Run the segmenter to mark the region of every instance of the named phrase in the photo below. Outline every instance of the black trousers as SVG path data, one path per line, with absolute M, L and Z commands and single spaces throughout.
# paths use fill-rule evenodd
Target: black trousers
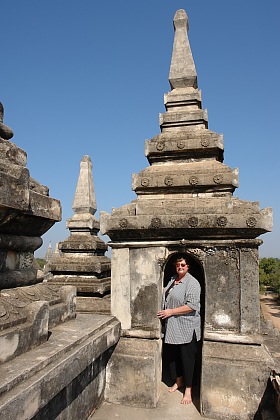
M 192 386 L 196 355 L 197 351 L 197 342 L 195 332 L 194 332 L 192 341 L 190 343 L 178 344 L 164 344 L 165 348 L 165 355 L 166 361 L 169 366 L 171 379 L 175 382 L 176 378 L 183 376 L 185 387 L 190 387 Z

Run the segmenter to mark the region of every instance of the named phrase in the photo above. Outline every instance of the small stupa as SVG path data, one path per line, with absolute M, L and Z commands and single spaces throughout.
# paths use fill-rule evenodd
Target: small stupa
M 70 232 L 70 236 L 64 241 L 58 244 L 59 253 L 55 252 L 45 268 L 53 275 L 48 277 L 48 283 L 60 285 L 73 285 L 77 287 L 77 312 L 93 312 L 110 313 L 110 291 L 111 281 L 110 277 L 111 261 L 105 254 L 107 250 L 107 244 L 98 236 L 99 228 L 99 221 L 96 219 L 95 214 L 97 209 L 92 172 L 92 162 L 89 156 L 85 155 L 80 162 L 80 170 L 72 208 L 75 214 L 71 218 L 67 220 L 66 225 Z
M 50 241 L 47 249 L 45 257 L 45 261 L 47 262 L 51 259 L 53 255 L 53 251 L 51 241 Z

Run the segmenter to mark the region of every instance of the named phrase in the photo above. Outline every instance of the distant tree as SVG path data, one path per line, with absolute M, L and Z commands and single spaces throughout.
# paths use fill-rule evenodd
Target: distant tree
M 267 286 L 269 281 L 268 282 L 268 277 L 263 268 L 260 263 L 259 270 L 259 280 L 260 292 L 263 293 L 265 292 Z
M 271 284 L 274 289 L 279 296 L 280 296 L 280 262 L 278 262 L 277 266 L 276 264 L 272 271 L 270 277 Z
M 259 270 L 260 286 L 260 290 L 263 291 L 264 287 L 267 286 L 272 287 L 279 296 L 280 294 L 280 259 L 276 258 L 261 258 L 259 264 Z
M 40 258 L 36 258 L 37 261 L 41 269 L 42 268 L 43 269 L 46 263 L 46 261 L 44 259 Z

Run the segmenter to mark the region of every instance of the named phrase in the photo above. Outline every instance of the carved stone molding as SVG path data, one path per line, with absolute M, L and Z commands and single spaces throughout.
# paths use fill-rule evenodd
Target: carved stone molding
M 225 265 L 229 265 L 232 264 L 236 265 L 237 268 L 239 268 L 239 254 L 237 251 L 236 247 L 232 246 L 234 247 L 226 247 L 223 251 L 223 256 Z
M 150 184 L 149 178 L 147 178 L 145 177 L 141 179 L 141 185 L 145 187 L 149 186 L 149 182 Z
M 34 257 L 33 252 L 25 252 L 20 254 L 20 269 L 24 269 L 27 268 L 32 267 L 34 259 Z
M 165 142 L 164 141 L 160 141 L 156 143 L 156 148 L 159 152 L 160 151 L 164 150 L 165 146 Z
M 154 228 L 158 228 L 162 226 L 162 223 L 160 218 L 154 217 L 156 218 L 152 218 L 151 223 L 151 227 Z
M 221 227 L 225 227 L 226 226 L 228 221 L 227 222 L 227 218 L 225 216 L 221 216 L 217 218 L 217 225 Z
M 221 174 L 217 174 L 213 177 L 213 181 L 217 184 L 219 184 L 223 182 L 223 175 Z
M 173 178 L 171 176 L 167 176 L 166 178 L 165 176 L 164 183 L 168 186 L 172 186 L 173 184 Z
M 190 248 L 186 249 L 186 252 L 191 255 L 197 258 L 201 262 L 203 262 L 206 254 L 204 249 L 200 248 Z
M 127 227 L 128 223 L 127 219 L 124 218 L 119 221 L 119 226 L 124 229 Z
M 189 179 L 189 184 L 192 185 L 197 185 L 199 181 L 198 177 L 194 176 L 191 176 Z
M 208 147 L 210 143 L 209 139 L 202 139 L 201 141 L 201 145 L 204 147 Z
M 206 255 L 212 256 L 216 254 L 217 250 L 216 248 L 212 247 L 208 247 L 204 249 L 206 250 L 205 251 Z
M 250 227 L 255 227 L 257 223 L 257 222 L 256 218 L 252 217 L 249 217 L 246 221 L 247 226 Z
M 188 220 L 188 225 L 191 227 L 196 227 L 198 224 L 198 218 L 194 216 L 192 218 L 191 216 Z
M 177 145 L 178 149 L 184 149 L 185 145 L 185 142 L 181 140 L 177 142 Z

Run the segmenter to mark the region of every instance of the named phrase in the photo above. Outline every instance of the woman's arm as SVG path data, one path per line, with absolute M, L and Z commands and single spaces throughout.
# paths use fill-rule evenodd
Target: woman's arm
M 157 316 L 162 319 L 165 319 L 171 316 L 182 315 L 193 311 L 193 309 L 187 305 L 185 305 L 178 307 L 179 308 L 160 310 L 157 314 Z

